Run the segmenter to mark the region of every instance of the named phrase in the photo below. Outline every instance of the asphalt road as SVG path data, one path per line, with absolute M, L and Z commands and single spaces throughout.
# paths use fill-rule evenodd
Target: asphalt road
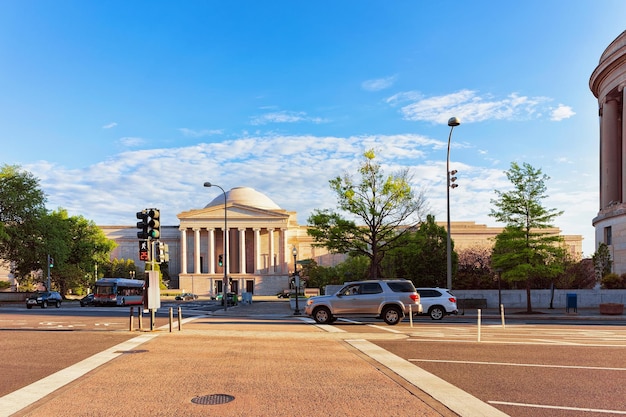
M 339 338 L 347 341 L 365 339 L 432 374 L 437 376 L 511 416 L 531 416 L 626 415 L 626 360 L 626 328 L 615 321 L 596 325 L 582 319 L 560 324 L 551 320 L 532 325 L 520 320 L 503 326 L 494 322 L 484 324 L 479 328 L 475 322 L 449 318 L 437 323 L 425 317 L 414 320 L 412 328 L 407 320 L 396 326 L 388 326 L 379 320 L 357 321 L 338 321 L 332 326 L 318 326 L 303 317 L 304 321 L 325 331 L 339 334 Z M 136 336 L 137 332 L 128 332 L 129 308 L 82 308 L 75 304 L 68 303 L 59 309 L 26 309 L 22 306 L 3 306 L 0 310 L 0 348 L 4 359 L 0 367 L 0 373 L 12 378 L 0 378 L 0 397 L 90 356 Z M 156 318 L 156 327 L 167 325 L 169 307 L 182 306 L 184 316 L 198 315 L 202 317 L 212 309 L 222 309 L 213 303 L 164 303 Z M 203 328 L 214 319 L 202 318 L 194 326 Z M 234 322 L 227 321 L 217 326 L 232 327 Z M 390 334 L 399 336 L 392 339 L 383 337 Z M 148 318 L 144 315 L 144 326 L 148 326 Z M 286 326 L 296 332 L 297 327 Z

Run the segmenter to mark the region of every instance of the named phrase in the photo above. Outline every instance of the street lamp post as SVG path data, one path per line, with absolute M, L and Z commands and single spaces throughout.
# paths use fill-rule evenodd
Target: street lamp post
M 450 148 L 452 133 L 454 127 L 460 125 L 460 121 L 458 117 L 453 117 L 448 120 L 448 126 L 450 126 L 450 130 L 447 148 L 447 181 L 447 288 L 452 289 L 452 264 L 450 220 L 450 194 L 451 182 L 450 159 Z
M 205 182 L 203 187 L 217 187 L 223 192 L 224 200 L 224 220 L 223 243 L 223 269 L 224 273 L 223 282 L 223 293 L 222 300 L 224 304 L 224 309 L 226 312 L 228 302 L 227 297 L 227 293 L 226 289 L 228 285 L 227 268 L 228 270 L 228 256 L 227 247 L 228 249 L 227 240 L 228 233 L 227 222 L 227 200 L 225 191 L 222 187 L 216 184 L 212 184 L 211 182 Z
M 295 308 L 294 315 L 301 315 L 301 313 L 299 309 L 298 299 L 299 285 L 299 277 L 297 267 L 297 250 L 295 246 L 293 246 L 292 252 L 294 259 L 294 274 L 295 298 Z

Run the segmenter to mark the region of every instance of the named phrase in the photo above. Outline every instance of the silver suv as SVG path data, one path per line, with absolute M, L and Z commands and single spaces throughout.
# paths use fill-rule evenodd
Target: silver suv
M 437 288 L 419 288 L 416 290 L 420 295 L 421 302 L 423 309 L 423 313 L 429 315 L 434 320 L 441 320 L 445 315 L 456 314 L 458 313 L 456 297 L 447 289 Z
M 313 318 L 319 324 L 333 323 L 338 317 L 372 317 L 381 318 L 389 325 L 397 324 L 408 314 L 416 314 L 422 311 L 420 297 L 411 281 L 400 279 L 394 280 L 372 280 L 349 282 L 345 283 L 343 287 L 333 295 L 318 296 L 309 298 L 306 304 L 305 313 Z

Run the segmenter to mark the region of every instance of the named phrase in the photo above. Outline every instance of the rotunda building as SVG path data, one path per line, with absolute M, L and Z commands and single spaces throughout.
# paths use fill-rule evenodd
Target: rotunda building
M 626 95 L 626 31 L 620 35 L 609 45 L 601 56 L 598 65 L 590 77 L 589 85 L 592 92 L 598 100 L 600 123 L 600 157 L 599 212 L 592 222 L 595 229 L 596 248 L 602 243 L 606 243 L 611 251 L 613 262 L 613 272 L 620 274 L 626 272 L 626 138 L 624 134 L 626 130 L 626 122 L 624 102 Z

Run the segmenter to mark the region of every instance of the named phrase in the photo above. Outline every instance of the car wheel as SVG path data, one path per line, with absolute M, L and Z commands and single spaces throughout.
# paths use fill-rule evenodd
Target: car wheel
M 399 308 L 397 307 L 391 306 L 393 307 L 388 307 L 384 310 L 382 315 L 385 322 L 389 325 L 394 325 L 398 324 L 401 320 L 402 318 L 402 314 Z
M 62 302 L 58 301 L 55 303 L 55 307 L 57 308 L 60 308 L 61 307 L 61 303 Z
M 329 309 L 326 307 L 320 307 L 316 309 L 315 309 L 313 313 L 313 317 L 316 322 L 320 324 L 326 324 L 331 322 L 332 320 L 332 316 Z
M 436 320 L 440 320 L 444 317 L 445 313 L 442 307 L 438 306 L 434 306 L 430 308 L 429 313 L 431 319 Z

